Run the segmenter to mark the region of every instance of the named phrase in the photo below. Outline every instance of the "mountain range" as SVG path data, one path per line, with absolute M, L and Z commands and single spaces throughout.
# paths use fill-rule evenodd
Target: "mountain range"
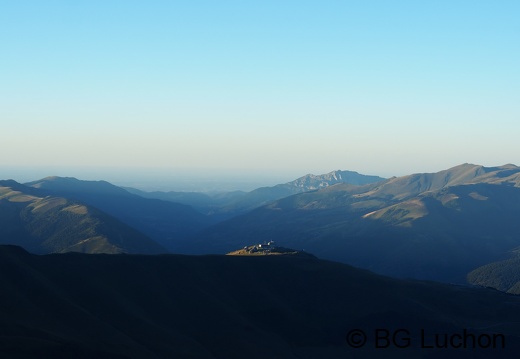
M 406 277 L 464 283 L 469 272 L 478 267 L 505 258 L 509 252 L 520 245 L 520 168 L 513 165 L 492 167 L 464 164 L 441 172 L 409 175 L 366 185 L 338 184 L 321 189 L 286 197 L 205 229 L 186 245 L 186 251 L 193 253 L 224 253 L 250 244 L 273 240 L 279 245 L 308 251 L 321 258 L 339 261 L 396 277 Z
M 209 194 L 194 192 L 145 192 L 130 188 L 125 188 L 130 192 L 148 198 L 153 198 L 182 203 L 193 207 L 201 212 L 210 216 L 218 221 L 239 215 L 266 204 L 272 201 L 296 194 L 328 187 L 338 183 L 347 183 L 355 185 L 360 185 L 382 181 L 384 178 L 376 176 L 363 175 L 353 171 L 344 171 L 338 170 L 322 175 L 318 175 L 308 174 L 288 183 L 280 184 L 270 187 L 262 187 L 249 192 L 236 191 L 232 192 L 218 193 Z
M 80 251 L 94 253 L 139 253 L 180 252 L 184 243 L 198 231 L 235 213 L 244 213 L 243 204 L 254 206 L 265 202 L 270 198 L 279 198 L 284 193 L 280 188 L 300 188 L 289 191 L 302 191 L 311 186 L 325 187 L 332 183 L 348 179 L 359 182 L 367 182 L 376 177 L 365 176 L 349 171 L 337 171 L 330 174 L 319 176 L 309 175 L 291 183 L 263 189 L 261 198 L 254 193 L 234 192 L 209 195 L 201 193 L 186 193 L 185 196 L 191 198 L 206 199 L 202 207 L 212 209 L 203 214 L 186 204 L 155 198 L 144 198 L 153 196 L 137 190 L 121 188 L 105 181 L 85 181 L 70 177 L 49 177 L 23 184 L 12 181 L 3 181 L 3 200 L 0 204 L 0 223 L 6 223 L 0 231 L 0 243 L 20 245 L 34 253 L 48 253 L 70 251 Z M 42 203 L 47 203 L 46 210 L 33 210 L 34 206 L 43 207 Z M 217 204 L 225 209 L 219 210 L 214 209 Z M 234 203 L 241 203 L 238 207 Z
M 199 207 L 151 197 L 171 196 L 167 193 L 148 194 L 118 187 L 104 181 L 83 181 L 73 178 L 51 177 L 24 184 L 9 180 L 0 182 L 0 356 L 8 358 L 245 358 L 517 358 L 520 351 L 520 238 L 520 167 L 509 165 L 493 167 L 465 164 L 442 171 L 385 179 L 360 175 L 338 170 L 322 176 L 308 175 L 289 183 L 245 193 L 185 194 L 185 198 L 198 198 Z M 388 333 L 382 341 L 378 334 Z M 464 339 L 463 347 L 455 345 Z
M 178 196 L 174 193 L 146 193 L 118 187 L 104 181 L 83 181 L 73 178 L 51 177 L 24 184 L 8 181 L 0 181 L 0 243 L 20 245 L 34 253 L 77 251 L 92 253 L 150 253 L 169 252 L 191 254 L 224 254 L 247 246 L 274 240 L 278 245 L 313 254 L 320 258 L 342 262 L 394 277 L 424 279 L 464 284 L 468 282 L 516 293 L 517 251 L 520 246 L 520 168 L 512 164 L 495 167 L 464 164 L 436 173 L 422 173 L 384 179 L 348 171 L 335 171 L 320 176 L 308 175 L 291 182 L 244 193 L 198 194 L 197 210 L 189 205 L 151 197 Z M 196 198 L 196 194 L 186 192 L 186 197 Z
M 94 207 L 114 217 L 141 232 L 158 243 L 169 251 L 176 251 L 176 242 L 184 239 L 212 223 L 207 217 L 187 205 L 154 199 L 149 199 L 130 193 L 124 189 L 104 181 L 84 181 L 74 178 L 48 177 L 44 179 L 24 184 L 28 187 L 39 189 L 50 195 L 63 197 L 78 201 Z

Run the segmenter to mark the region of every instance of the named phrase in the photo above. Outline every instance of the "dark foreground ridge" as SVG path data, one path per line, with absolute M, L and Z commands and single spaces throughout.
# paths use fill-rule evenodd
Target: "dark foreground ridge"
M 429 282 L 405 281 L 388 278 L 342 264 L 301 256 L 272 256 L 92 255 L 73 253 L 36 256 L 14 246 L 0 246 L 0 358 L 348 358 L 516 358 L 520 349 L 520 298 L 489 289 L 454 286 Z M 386 331 L 398 334 L 395 341 L 382 340 Z M 496 346 L 478 340 L 496 339 Z M 456 338 L 444 348 L 445 339 Z M 423 343 L 420 335 L 427 335 Z

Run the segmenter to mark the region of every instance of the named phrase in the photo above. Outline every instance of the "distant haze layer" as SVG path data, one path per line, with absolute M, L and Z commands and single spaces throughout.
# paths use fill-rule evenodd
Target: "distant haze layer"
M 0 179 L 13 179 L 20 183 L 24 183 L 51 176 L 75 177 L 87 180 L 96 180 L 103 179 L 120 186 L 131 187 L 147 191 L 185 191 L 204 192 L 249 191 L 261 187 L 274 185 L 288 182 L 307 173 L 308 172 L 289 171 L 267 172 L 258 170 L 220 169 L 161 169 L 139 168 L 75 167 L 51 166 L 21 167 L 9 166 L 0 166 Z

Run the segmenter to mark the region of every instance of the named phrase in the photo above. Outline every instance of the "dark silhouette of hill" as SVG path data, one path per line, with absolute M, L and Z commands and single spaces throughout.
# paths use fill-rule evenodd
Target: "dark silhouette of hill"
M 0 244 L 17 244 L 34 253 L 42 253 L 65 252 L 71 251 L 93 253 L 162 253 L 167 252 L 164 248 L 146 236 L 116 219 L 96 209 L 77 201 L 70 200 L 63 197 L 51 196 L 37 189 L 25 186 L 11 180 L 9 181 L 0 181 Z
M 197 253 L 203 251 L 215 253 L 226 253 L 235 248 L 271 240 L 284 247 L 306 250 L 322 258 L 340 261 L 388 275 L 464 283 L 468 272 L 478 267 L 501 259 L 509 250 L 520 246 L 520 168 L 513 165 L 489 168 L 475 165 L 466 164 L 444 171 L 428 174 L 418 174 L 390 179 L 377 183 L 358 186 L 347 184 L 338 184 L 316 191 L 299 194 L 281 199 L 241 216 L 236 217 L 206 229 L 191 242 L 186 244 L 186 252 Z
M 28 183 L 25 185 L 43 190 L 50 194 L 81 201 L 105 212 L 145 234 L 169 250 L 175 252 L 177 248 L 177 242 L 184 239 L 210 224 L 209 219 L 189 206 L 177 203 L 155 199 L 149 199 L 138 196 L 105 181 L 84 181 L 73 178 L 53 177 L 48 177 L 41 180 Z
M 491 290 L 425 282 L 396 280 L 338 263 L 297 256 L 199 256 L 86 255 L 77 253 L 40 256 L 32 255 L 16 247 L 0 245 L 0 333 L 0 356 L 7 358 L 241 358 L 332 358 L 516 358 L 520 347 L 520 298 Z M 425 330 L 428 341 L 434 333 L 458 334 L 466 331 L 477 337 L 484 335 L 501 335 L 504 345 L 493 348 L 447 349 L 421 348 L 420 330 Z M 374 332 L 378 327 L 389 330 L 406 329 L 410 334 L 410 347 L 377 349 Z M 367 344 L 359 350 L 349 347 L 345 339 L 352 329 L 361 329 L 367 333 Z
M 269 187 L 262 187 L 249 192 L 236 191 L 232 192 L 211 194 L 187 192 L 145 192 L 128 188 L 128 191 L 147 198 L 154 198 L 187 204 L 208 215 L 216 222 L 242 214 L 273 201 L 292 195 L 328 187 L 338 183 L 347 183 L 357 185 L 379 182 L 386 179 L 376 176 L 363 175 L 353 171 L 345 171 L 337 170 L 326 174 L 320 175 L 308 174 L 295 180 L 290 182 Z

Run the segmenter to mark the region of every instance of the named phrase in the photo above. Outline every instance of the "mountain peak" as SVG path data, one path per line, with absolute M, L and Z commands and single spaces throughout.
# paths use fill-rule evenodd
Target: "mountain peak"
M 79 181 L 77 178 L 73 177 L 69 177 L 53 176 L 49 176 L 44 178 L 40 181 L 53 181 L 64 180 L 68 180 Z
M 52 191 L 69 192 L 74 192 L 80 191 L 83 193 L 108 194 L 114 194 L 126 196 L 132 196 L 129 192 L 106 181 L 92 181 L 80 180 L 74 177 L 68 177 L 50 176 L 39 180 L 27 183 L 25 185 L 35 188 Z
M 0 186 L 3 187 L 11 187 L 20 186 L 21 184 L 12 179 L 7 179 L 9 180 L 0 180 Z
M 337 170 L 324 174 L 320 175 L 308 174 L 286 184 L 293 187 L 303 188 L 307 191 L 327 187 L 339 183 L 347 183 L 355 185 L 362 185 L 382 181 L 386 179 L 376 176 L 372 176 L 362 175 L 354 171 Z

